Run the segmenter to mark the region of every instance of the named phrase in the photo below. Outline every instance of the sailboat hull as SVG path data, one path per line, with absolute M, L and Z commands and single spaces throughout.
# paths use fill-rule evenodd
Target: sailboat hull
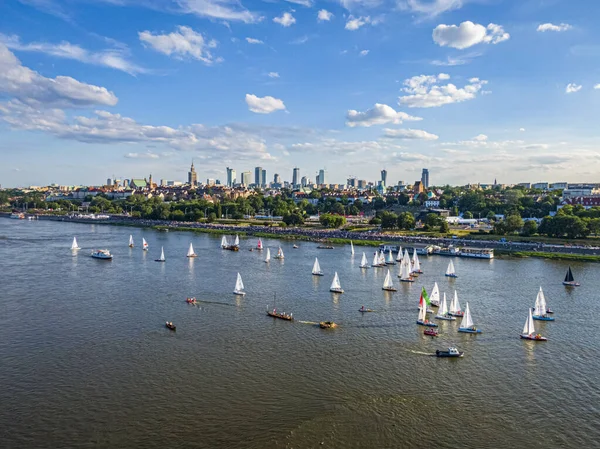
M 478 334 L 482 332 L 482 331 L 478 329 L 472 330 L 474 329 L 464 328 L 460 328 L 459 327 L 458 332 L 465 333 L 474 334 Z
M 459 277 L 455 274 L 445 274 L 446 277 L 452 278 L 456 278 Z
M 462 317 L 464 316 L 464 312 L 460 311 L 462 312 L 449 312 L 449 315 L 455 317 Z
M 533 315 L 532 317 L 534 320 L 543 321 L 555 321 L 555 318 L 551 317 L 541 316 L 537 315 Z
M 245 296 L 246 294 L 247 293 L 243 292 L 234 291 L 233 294 L 240 296 Z
M 456 320 L 456 318 L 452 316 L 441 315 L 437 315 L 436 317 L 435 315 L 435 319 L 441 320 L 454 321 Z
M 340 293 L 338 294 L 344 293 L 344 290 L 340 288 L 330 288 L 330 292 L 335 293 Z
M 324 276 L 324 274 L 322 273 L 312 273 L 313 276 Z
M 382 287 L 382 290 L 386 291 L 395 292 L 397 291 L 397 289 L 393 287 Z
M 417 320 L 416 323 L 417 324 L 422 326 L 431 327 L 438 327 L 438 324 L 431 322 L 426 322 Z
M 187 255 L 186 257 L 190 258 L 194 258 L 198 256 L 195 254 L 191 255 Z
M 155 259 L 155 262 L 159 262 L 164 263 L 165 261 L 166 260 Z
M 520 335 L 520 338 L 523 339 L 533 341 L 547 341 L 547 338 L 540 335 Z
M 580 286 L 580 284 L 576 282 L 570 282 L 564 281 L 563 284 L 564 286 L 571 287 L 576 287 Z
M 400 279 L 400 282 L 411 283 L 415 282 L 415 280 L 413 279 Z

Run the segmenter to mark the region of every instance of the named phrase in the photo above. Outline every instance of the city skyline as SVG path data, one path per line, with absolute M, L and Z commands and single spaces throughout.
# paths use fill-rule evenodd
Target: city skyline
M 435 184 L 491 183 L 495 177 L 507 183 L 544 181 L 595 182 L 600 163 L 595 119 L 600 108 L 600 77 L 594 63 L 600 35 L 594 20 L 600 13 L 600 5 L 592 0 L 539 2 L 410 0 L 393 2 L 347 1 L 232 2 L 169 0 L 146 7 L 130 0 L 73 2 L 45 1 L 6 2 L 0 5 L 0 152 L 0 184 L 7 187 L 40 184 L 102 184 L 109 173 L 120 179 L 131 173 L 160 173 L 160 178 L 186 181 L 191 158 L 196 161 L 197 180 L 228 178 L 224 167 L 236 165 L 239 174 L 258 166 L 287 180 L 294 167 L 301 167 L 300 176 L 315 180 L 319 169 L 327 167 L 328 183 L 340 183 L 352 175 L 371 181 L 379 181 L 382 166 L 388 171 L 388 184 L 419 181 L 424 165 L 435 174 Z

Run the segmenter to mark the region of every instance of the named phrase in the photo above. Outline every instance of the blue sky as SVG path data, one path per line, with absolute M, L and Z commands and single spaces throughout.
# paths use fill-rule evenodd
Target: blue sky
M 51 184 L 100 184 L 111 176 L 183 180 L 193 158 L 200 178 L 225 179 L 225 167 L 252 172 L 256 165 L 267 169 L 270 181 L 275 172 L 290 181 L 294 165 L 313 180 L 318 169 L 327 168 L 327 182 L 343 182 L 350 174 L 375 182 L 382 167 L 388 170 L 388 183 L 419 180 L 421 168 L 429 167 L 432 184 L 480 182 L 595 181 L 600 165 L 597 125 L 600 102 L 600 31 L 597 27 L 600 2 L 589 0 L 340 0 L 336 1 L 126 0 L 8 0 L 0 4 L 0 179 L 2 186 Z

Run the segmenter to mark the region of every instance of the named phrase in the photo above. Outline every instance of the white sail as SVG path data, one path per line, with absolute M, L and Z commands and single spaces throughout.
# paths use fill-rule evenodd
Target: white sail
M 400 276 L 401 280 L 406 280 L 410 279 L 411 275 L 411 264 L 410 259 L 408 255 L 408 252 L 405 250 L 402 262 L 401 261 L 401 265 Z
M 278 250 L 276 257 L 278 259 L 284 259 L 284 255 L 283 251 L 281 247 L 279 247 Z
M 238 273 L 237 276 L 234 292 L 234 293 L 241 294 L 239 293 L 244 293 L 244 285 L 240 273 Z
M 193 244 L 191 242 L 187 253 L 187 257 L 195 257 L 196 255 L 193 248 Z
M 147 251 L 149 247 L 147 242 L 146 241 L 144 237 L 142 240 L 142 249 L 145 251 Z
M 468 303 L 466 303 L 466 307 L 464 315 L 461 323 L 460 328 L 470 328 L 474 326 L 471 316 Z
M 452 261 L 450 261 L 447 268 L 446 273 L 447 276 L 451 276 L 455 274 L 455 270 L 454 265 Z
M 535 327 L 532 315 L 532 313 L 531 309 L 529 309 L 528 316 L 528 318 L 523 329 L 523 335 L 530 335 L 535 334 Z
M 236 234 L 234 244 L 235 246 L 239 246 L 240 242 L 238 234 L 237 236 Z
M 384 266 L 386 264 L 384 251 L 382 250 L 379 254 L 379 259 L 378 261 L 379 265 Z
M 322 273 L 319 262 L 318 263 L 318 258 L 315 258 L 315 260 L 312 271 L 312 274 L 317 275 L 323 274 Z
M 430 302 L 435 305 L 439 305 L 440 301 L 440 295 L 439 288 L 437 282 L 435 282 L 430 297 Z
M 334 276 L 330 289 L 341 289 L 341 286 L 337 271 L 335 272 Z
M 362 260 L 361 258 L 360 268 L 368 268 L 368 261 L 365 253 L 363 251 Z
M 419 272 L 421 271 L 419 258 L 418 257 L 416 249 L 414 249 L 413 254 L 412 265 L 413 263 L 413 271 L 415 272 Z
M 448 308 L 446 296 L 446 294 L 444 291 L 442 302 L 437 315 L 444 316 L 448 313 Z
M 461 307 L 459 302 L 458 297 L 456 290 L 455 289 L 454 298 L 451 303 L 450 309 L 450 313 L 457 313 L 461 311 Z
M 540 297 L 541 309 L 543 312 L 545 315 L 548 309 L 544 293 L 543 292 L 541 285 L 540 287 L 539 293 Z
M 75 236 L 73 239 L 73 240 L 71 248 L 71 250 L 78 250 L 81 248 L 78 245 L 76 238 Z
M 131 235 L 130 234 L 129 241 L 129 246 L 132 247 L 134 246 L 133 236 Z
M 165 257 L 164 253 L 164 249 L 165 248 L 161 247 L 161 255 L 159 260 L 163 261 L 166 260 Z
M 351 248 L 351 255 L 354 255 L 355 254 L 354 245 L 353 247 L 353 243 L 352 240 L 350 244 Z
M 372 266 L 375 267 L 379 266 L 379 253 L 377 250 L 376 252 L 373 259 Z
M 226 235 L 222 236 L 221 245 L 222 248 L 224 248 L 228 246 L 228 242 L 226 236 L 224 236 Z
M 262 250 L 263 248 L 263 244 L 261 239 L 259 237 L 257 245 L 257 249 L 258 249 Z
M 393 288 L 393 283 L 391 275 L 389 270 L 388 270 L 384 281 L 383 288 L 387 289 L 392 288 Z
M 401 246 L 399 246 L 398 255 L 397 253 L 396 261 L 398 262 L 402 262 L 403 256 L 403 252 Z
M 390 248 L 388 251 L 388 255 L 386 260 L 386 264 L 394 264 L 394 260 L 393 256 L 392 251 Z
M 423 322 L 426 320 L 426 304 L 424 303 L 422 307 L 419 308 L 419 310 L 418 321 Z
M 265 261 L 266 262 L 268 263 L 270 260 L 271 259 L 270 250 L 268 247 L 267 250 Z

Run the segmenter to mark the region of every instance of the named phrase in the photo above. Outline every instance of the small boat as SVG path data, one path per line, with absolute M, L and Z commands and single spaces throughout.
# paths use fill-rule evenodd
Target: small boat
M 192 243 L 191 242 L 188 250 L 187 255 L 186 257 L 190 258 L 194 258 L 198 256 L 197 255 L 194 251 Z
M 388 251 L 387 259 L 386 257 L 385 264 L 388 265 L 396 265 L 396 261 L 394 259 L 391 248 Z
M 410 259 L 406 250 L 405 249 L 404 255 L 402 261 L 400 265 L 400 272 L 399 277 L 401 282 L 415 282 L 415 280 L 411 273 L 411 264 Z
M 283 251 L 281 247 L 279 247 L 278 250 L 277 254 L 274 257 L 275 259 L 282 260 L 284 259 L 284 255 Z
M 373 267 L 379 268 L 377 267 L 381 267 L 385 264 L 382 265 L 380 260 L 379 251 L 376 251 L 374 255 L 373 261 L 371 265 Z
M 437 357 L 448 358 L 460 358 L 464 356 L 464 352 L 459 351 L 457 348 L 453 347 L 449 347 L 447 351 L 440 350 L 436 350 L 436 355 Z
M 556 318 L 548 316 L 548 310 L 544 294 L 541 285 L 536 298 L 535 305 L 533 311 L 533 319 L 541 321 L 554 321 Z M 552 311 L 549 312 L 552 313 Z
M 146 241 L 144 237 L 142 240 L 143 241 L 142 246 L 143 251 L 148 251 L 149 247 L 147 242 Z
M 454 297 L 450 304 L 449 310 L 448 314 L 451 316 L 458 317 L 463 317 L 465 313 L 461 311 L 461 309 L 456 290 L 455 289 Z
M 457 278 L 457 276 L 455 272 L 455 268 L 452 260 L 450 260 L 445 275 L 447 277 L 453 278 Z
M 431 293 L 430 300 L 429 302 L 432 307 L 439 307 L 440 303 L 440 297 L 439 288 L 437 282 L 435 282 Z
M 167 328 L 173 331 L 176 331 L 176 327 L 172 322 L 168 322 L 168 320 L 165 325 Z
M 263 249 L 263 243 L 261 239 L 259 237 L 256 249 L 259 251 L 262 251 Z
M 75 236 L 73 239 L 73 241 L 70 249 L 74 251 L 82 249 L 78 246 L 78 244 Z
M 438 314 L 434 317 L 437 319 L 442 320 L 446 320 L 453 321 L 457 319 L 448 313 L 448 309 L 446 297 L 446 293 L 444 292 L 442 301 L 439 309 L 438 310 Z
M 239 247 L 240 243 L 239 236 L 237 235 L 235 236 L 234 245 Z
M 398 249 L 398 253 L 396 258 L 396 262 L 402 262 L 403 258 L 403 252 L 401 246 L 399 246 Z
M 466 303 L 466 307 L 462 321 L 459 327 L 458 332 L 466 333 L 470 333 L 474 334 L 481 333 L 481 330 L 476 328 L 471 317 L 470 311 L 468 303 Z
M 312 274 L 316 276 L 324 276 L 324 274 L 321 269 L 318 260 L 318 258 L 315 258 L 315 260 L 312 271 Z
M 195 297 L 191 297 L 193 298 L 186 298 L 186 303 L 191 304 L 197 304 L 197 301 Z
M 265 263 L 269 263 L 271 258 L 270 254 L 270 250 L 268 247 L 267 250 L 266 257 L 264 261 Z
M 421 302 L 421 306 L 419 309 L 419 313 L 418 318 L 416 323 L 423 326 L 430 327 L 438 327 L 438 325 L 428 320 L 426 317 L 427 314 L 426 305 L 424 301 Z
M 374 310 L 366 308 L 365 308 L 364 304 L 360 309 L 357 310 L 362 313 L 374 312 Z
M 420 266 L 420 262 L 418 257 L 416 247 L 413 251 L 412 266 L 413 266 L 412 271 L 413 273 L 417 274 L 421 274 L 423 273 Z
M 350 241 L 351 251 L 351 252 L 352 257 L 355 253 L 354 246 L 352 240 Z
M 274 311 L 269 311 L 267 308 L 267 315 L 272 317 L 275 318 L 289 321 L 293 321 L 293 317 L 292 314 L 287 314 L 284 312 L 277 312 L 276 308 L 272 310 Z
M 523 339 L 535 341 L 547 341 L 547 338 L 542 336 L 540 333 L 536 334 L 534 322 L 531 309 L 529 309 L 528 314 L 528 318 L 523 329 L 522 333 L 520 334 L 520 338 Z
M 222 236 L 221 243 L 221 248 L 225 249 L 229 244 L 227 240 L 226 236 Z
M 385 253 L 382 249 L 379 253 L 379 266 L 381 267 L 385 267 L 386 263 Z
M 154 260 L 157 262 L 164 262 L 166 261 L 164 253 L 164 247 L 161 247 L 161 254 L 159 258 Z
M 398 290 L 393 286 L 393 283 L 390 271 L 388 270 L 386 275 L 382 289 L 382 290 L 394 292 Z
M 424 335 L 435 337 L 439 336 L 439 332 L 434 328 L 428 328 L 423 331 Z
M 369 268 L 369 266 L 367 258 L 365 253 L 363 251 L 362 260 L 361 258 L 360 268 L 367 269 Z
M 235 251 L 239 251 L 239 238 L 236 234 L 236 236 L 234 244 L 229 244 L 228 240 L 227 240 L 226 236 L 223 236 L 221 242 L 221 248 L 226 250 Z
M 244 286 L 240 273 L 239 274 L 238 272 L 236 281 L 235 288 L 233 292 L 236 295 L 243 296 L 246 294 L 244 290 Z
M 297 249 L 300 247 L 296 244 L 294 244 L 293 247 L 293 249 Z
M 91 257 L 93 258 L 105 260 L 112 260 L 113 256 L 107 249 L 97 249 L 99 250 L 95 250 L 91 253 Z
M 334 277 L 332 283 L 330 287 L 330 291 L 334 293 L 344 293 L 344 291 L 341 287 L 339 277 L 337 272 L 335 272 Z
M 580 286 L 580 284 L 574 280 L 574 278 L 572 272 L 571 267 L 569 267 L 567 273 L 563 282 L 563 285 L 571 287 L 575 287 Z
M 418 307 L 419 311 L 421 307 L 425 307 L 426 309 L 426 313 L 433 313 L 433 310 L 429 307 L 431 306 L 431 302 L 429 297 L 426 291 L 425 287 L 422 287 L 418 305 Z
M 319 245 L 318 244 L 317 249 L 334 249 L 334 247 L 330 245 Z
M 131 248 L 135 247 L 134 246 L 134 243 L 132 235 L 130 235 L 129 240 L 129 245 L 127 245 Z
M 333 329 L 337 327 L 337 324 L 331 321 L 321 321 L 319 324 L 320 328 L 323 329 Z

